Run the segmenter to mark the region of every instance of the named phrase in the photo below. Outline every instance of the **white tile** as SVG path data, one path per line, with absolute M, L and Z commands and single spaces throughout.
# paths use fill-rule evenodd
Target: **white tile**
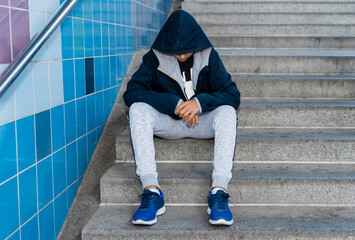
M 29 0 L 29 10 L 32 10 L 45 12 L 46 10 L 46 4 L 47 6 L 46 2 L 49 0 L 42 1 L 44 0 Z
M 51 107 L 54 106 L 64 103 L 63 86 L 63 78 L 62 65 L 62 61 L 55 61 L 49 63 L 50 86 L 50 88 Z
M 0 95 L 0 124 L 10 121 L 12 121 L 15 119 L 14 102 L 14 89 L 12 84 L 1 97 Z
M 62 54 L 61 35 L 61 30 L 60 26 L 59 26 L 48 40 L 48 56 L 49 60 L 57 60 L 62 59 Z
M 52 13 L 53 13 L 59 8 L 60 4 L 60 0 L 47 0 L 46 3 L 47 3 L 46 6 L 46 11 Z
M 16 114 L 16 118 L 17 118 L 35 113 L 34 112 L 33 88 L 32 71 L 32 65 L 30 62 L 17 78 L 14 83 L 15 85 L 15 94 Z
M 46 109 L 50 107 L 49 87 L 48 70 L 48 62 L 39 62 L 37 63 L 33 63 L 33 78 L 34 86 L 35 112 L 37 112 Z
M 47 19 L 47 14 L 30 11 L 30 35 L 31 39 L 39 32 L 46 23 Z M 48 45 L 46 42 L 31 61 L 39 61 L 48 60 Z

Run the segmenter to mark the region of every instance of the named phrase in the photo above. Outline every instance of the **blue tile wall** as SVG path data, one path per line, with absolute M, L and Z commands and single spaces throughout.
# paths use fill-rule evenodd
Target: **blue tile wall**
M 56 239 L 72 204 L 87 167 L 101 136 L 134 53 L 150 47 L 167 17 L 172 0 L 80 0 L 43 47 L 19 76 L 15 82 L 0 100 L 0 239 L 12 240 L 19 239 Z M 35 35 L 49 17 L 64 0 L 29 0 L 30 29 L 31 37 Z

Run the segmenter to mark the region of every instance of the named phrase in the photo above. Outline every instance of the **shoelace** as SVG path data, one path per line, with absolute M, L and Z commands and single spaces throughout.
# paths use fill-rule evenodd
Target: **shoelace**
M 143 209 L 150 208 L 153 201 L 152 201 L 155 196 L 156 195 L 157 195 L 156 193 L 152 192 L 148 193 L 143 193 L 140 195 L 139 196 L 142 200 L 140 208 Z
M 213 194 L 212 197 L 214 201 L 218 208 L 224 209 L 226 206 L 227 201 L 225 200 L 229 198 L 229 194 L 227 193 L 223 193 L 221 194 Z

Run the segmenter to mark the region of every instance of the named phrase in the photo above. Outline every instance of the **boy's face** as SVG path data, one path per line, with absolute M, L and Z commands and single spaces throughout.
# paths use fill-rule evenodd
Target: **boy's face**
M 194 53 L 192 52 L 188 53 L 186 53 L 178 55 L 176 53 L 174 56 L 177 60 L 181 62 L 184 62 Z

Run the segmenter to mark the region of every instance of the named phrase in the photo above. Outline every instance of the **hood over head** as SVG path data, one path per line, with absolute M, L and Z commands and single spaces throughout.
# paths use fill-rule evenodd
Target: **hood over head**
M 200 26 L 192 16 L 192 15 L 187 12 L 183 10 L 177 10 L 168 17 L 166 22 L 160 31 L 152 46 L 152 48 L 164 53 L 169 54 L 182 54 L 192 52 L 200 51 L 207 48 L 212 47 L 212 45 Z

